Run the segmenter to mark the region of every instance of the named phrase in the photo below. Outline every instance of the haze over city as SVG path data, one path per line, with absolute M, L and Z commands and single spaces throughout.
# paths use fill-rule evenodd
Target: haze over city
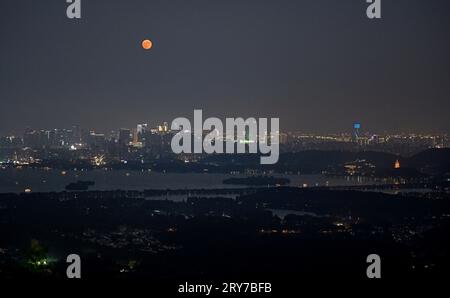
M 338 1 L 313 0 L 305 1 L 253 1 L 249 0 L 235 1 L 135 1 L 130 6 L 124 1 L 84 1 L 82 19 L 69 21 L 65 15 L 66 1 L 25 1 L 1 1 L 0 6 L 3 15 L 0 21 L 0 97 L 2 105 L 0 112 L 0 134 L 18 133 L 29 127 L 36 129 L 68 128 L 74 125 L 104 131 L 125 127 L 133 127 L 138 123 L 159 123 L 179 117 L 191 117 L 194 108 L 202 108 L 209 117 L 279 117 L 282 131 L 300 130 L 308 132 L 348 132 L 353 122 L 361 122 L 364 129 L 374 132 L 450 132 L 449 101 L 450 76 L 448 70 L 450 66 L 448 33 L 450 5 L 446 0 L 421 1 L 401 0 L 384 2 L 382 20 L 369 20 L 366 16 L 366 1 L 358 0 Z M 153 40 L 153 48 L 148 51 L 142 50 L 141 43 L 146 38 Z

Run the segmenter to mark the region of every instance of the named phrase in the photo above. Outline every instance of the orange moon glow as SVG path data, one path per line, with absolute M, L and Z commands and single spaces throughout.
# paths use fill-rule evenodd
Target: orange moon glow
M 152 48 L 153 44 L 151 40 L 145 39 L 147 40 L 143 40 L 142 43 L 142 48 L 146 50 L 150 50 Z

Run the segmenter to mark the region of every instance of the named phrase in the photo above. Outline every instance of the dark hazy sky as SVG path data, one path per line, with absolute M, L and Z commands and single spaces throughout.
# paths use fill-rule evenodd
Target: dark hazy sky
M 365 13 L 367 5 L 365 0 L 159 0 L 82 0 L 82 20 L 66 19 L 66 0 L 0 0 L 0 133 L 19 131 L 28 126 L 36 128 L 69 127 L 74 124 L 102 130 L 133 126 L 140 121 L 155 124 L 160 121 L 170 121 L 179 116 L 191 117 L 194 108 L 202 108 L 207 116 L 230 117 L 280 117 L 281 129 L 314 132 L 348 131 L 354 121 L 361 121 L 364 129 L 376 132 L 387 131 L 415 131 L 450 132 L 450 0 L 382 0 L 382 20 L 368 20 Z M 150 51 L 143 51 L 140 45 L 143 38 L 152 38 L 155 47 Z

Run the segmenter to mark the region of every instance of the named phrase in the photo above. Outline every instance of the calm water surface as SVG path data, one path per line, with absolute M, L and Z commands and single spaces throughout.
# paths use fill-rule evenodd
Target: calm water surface
M 89 188 L 92 190 L 115 190 L 119 189 L 132 190 L 157 189 L 202 189 L 225 188 L 236 188 L 245 186 L 226 185 L 221 182 L 228 177 L 247 177 L 244 175 L 238 175 L 207 173 L 162 173 L 143 171 L 108 170 L 74 171 L 68 171 L 36 169 L 0 169 L 0 193 L 13 192 L 23 192 L 28 188 L 35 192 L 63 191 L 67 184 L 81 180 L 95 181 L 95 185 Z M 320 175 L 273 175 L 277 177 L 285 177 L 291 179 L 291 186 L 341 186 L 375 184 L 371 179 L 340 177 L 327 177 Z

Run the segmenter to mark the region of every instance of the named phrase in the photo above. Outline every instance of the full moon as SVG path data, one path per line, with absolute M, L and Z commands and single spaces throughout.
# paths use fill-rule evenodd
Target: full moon
M 150 50 L 152 48 L 153 44 L 151 40 L 147 39 L 146 39 L 142 41 L 142 48 L 146 50 Z

